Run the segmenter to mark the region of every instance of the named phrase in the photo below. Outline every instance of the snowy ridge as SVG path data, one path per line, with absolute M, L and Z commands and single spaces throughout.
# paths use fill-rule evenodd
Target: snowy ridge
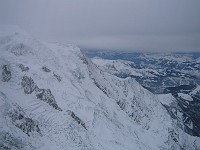
M 64 149 L 87 150 L 91 149 L 100 150 L 110 150 L 114 149 L 125 150 L 139 149 L 137 150 L 182 149 L 200 149 L 200 142 L 199 138 L 191 136 L 182 131 L 170 117 L 160 102 L 158 97 L 142 87 L 139 83 L 130 78 L 122 79 L 114 76 L 102 70 L 89 59 L 83 55 L 78 47 L 71 45 L 64 45 L 57 43 L 48 43 L 40 42 L 27 35 L 19 33 L 0 38 L 0 73 L 0 147 L 4 149 Z
M 131 66 L 133 63 L 134 62 L 119 60 L 109 60 L 98 58 L 94 57 L 96 58 L 92 58 L 92 61 L 96 64 L 102 67 L 103 67 L 103 69 L 110 73 L 115 74 L 119 73 L 120 72 L 126 73 L 126 74 L 138 76 L 142 76 L 142 73 L 140 72 L 136 69 L 131 68 Z
M 126 74 L 130 76 L 134 76 L 141 77 L 145 76 L 152 77 L 157 77 L 154 75 L 158 75 L 159 73 L 155 70 L 148 68 L 140 68 L 142 69 L 133 68 L 134 63 L 130 61 L 118 60 L 109 60 L 98 58 L 94 57 L 96 58 L 92 58 L 92 61 L 96 64 L 102 67 L 104 68 L 102 69 L 112 74 L 117 74 L 122 73 Z

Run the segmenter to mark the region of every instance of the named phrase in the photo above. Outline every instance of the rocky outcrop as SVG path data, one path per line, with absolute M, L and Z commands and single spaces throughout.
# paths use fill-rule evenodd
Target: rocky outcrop
M 25 94 L 30 94 L 35 90 L 37 86 L 34 82 L 32 78 L 27 76 L 23 76 L 21 83 L 22 86 L 24 90 Z
M 8 65 L 3 65 L 2 70 L 3 70 L 2 73 L 2 79 L 4 82 L 8 82 L 11 78 L 11 73 L 10 69 Z
M 53 73 L 53 75 L 60 83 L 62 81 L 62 77 L 55 73 Z
M 29 136 L 30 136 L 31 133 L 36 132 L 40 134 L 38 135 L 42 135 L 39 127 L 38 123 L 32 119 L 26 116 L 26 115 L 20 107 L 19 106 L 14 109 L 10 110 L 8 113 L 8 115 L 11 119 L 13 124 L 20 129 Z
M 41 89 L 37 88 L 35 91 L 36 97 L 41 100 L 44 101 L 54 108 L 60 111 L 62 111 L 62 109 L 58 107 L 58 106 L 53 95 L 52 94 L 50 89 Z
M 36 84 L 31 77 L 25 76 L 23 76 L 21 83 L 22 87 L 24 88 L 24 92 L 27 94 L 32 94 L 35 90 L 35 94 L 37 98 L 47 103 L 55 109 L 61 111 L 63 110 L 59 107 L 58 106 L 53 95 L 54 94 L 52 94 L 50 89 L 40 89 Z
M 45 72 L 50 72 L 52 71 L 48 68 L 44 66 L 43 65 L 42 70 Z
M 29 70 L 29 67 L 26 67 L 22 64 L 20 64 L 19 67 L 23 73 L 24 72 L 25 72 Z
M 10 133 L 6 132 L 0 132 L 0 150 L 15 150 L 19 149 L 20 150 L 24 148 L 24 144 L 18 139 L 12 136 Z
M 67 111 L 70 116 L 79 124 L 85 129 L 87 130 L 87 129 L 84 122 L 77 116 L 75 114 L 73 111 L 67 110 L 69 111 Z

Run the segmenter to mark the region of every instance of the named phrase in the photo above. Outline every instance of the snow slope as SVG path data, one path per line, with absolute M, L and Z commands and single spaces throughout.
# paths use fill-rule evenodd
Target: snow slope
M 83 55 L 78 47 L 71 45 L 64 45 L 57 43 L 50 43 L 40 42 L 27 34 L 19 33 L 9 34 L 0 38 L 0 102 L 0 149 L 60 149 L 87 150 L 91 149 L 100 150 L 129 150 L 133 150 L 188 149 L 200 149 L 200 142 L 199 138 L 191 136 L 182 131 L 170 117 L 165 109 L 159 101 L 166 95 L 158 97 L 142 87 L 141 85 L 131 78 L 122 79 L 112 75 L 102 70 L 89 59 Z

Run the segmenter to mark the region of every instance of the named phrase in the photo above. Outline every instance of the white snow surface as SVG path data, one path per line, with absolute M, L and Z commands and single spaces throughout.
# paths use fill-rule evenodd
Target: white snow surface
M 182 93 L 178 93 L 178 95 L 179 97 L 184 99 L 188 101 L 193 101 L 192 97 L 190 95 Z
M 96 65 L 88 58 L 84 56 L 78 47 L 71 45 L 65 45 L 57 43 L 50 43 L 40 42 L 27 34 L 19 33 L 10 34 L 11 30 L 7 29 L 9 35 L 4 34 L 0 39 L 0 114 L 0 147 L 15 149 L 28 149 L 77 150 L 148 150 L 158 150 L 179 149 L 183 148 L 193 150 L 200 149 L 200 139 L 189 135 L 182 131 L 171 118 L 160 102 L 163 96 L 154 95 L 144 88 L 132 78 L 122 79 L 107 73 Z M 24 76 L 31 77 L 36 85 L 42 89 L 50 89 L 58 106 L 63 110 L 58 110 L 36 97 L 35 92 L 29 94 L 25 94 L 21 82 Z M 9 114 L 18 111 L 28 118 L 30 118 L 37 123 L 41 133 L 34 131 L 28 135 L 16 124 L 20 124 L 20 120 L 13 121 Z M 8 67 L 11 73 L 11 79 L 8 81 L 3 81 L 3 65 Z M 85 124 L 85 129 L 82 123 L 76 121 L 69 112 L 73 112 Z M 23 71 L 19 68 L 20 63 L 29 68 L 29 70 Z M 179 142 L 174 141 L 170 131 L 176 132 L 176 138 Z M 171 96 L 165 96 L 165 101 L 171 101 Z M 49 68 L 49 72 L 44 71 L 42 67 Z M 55 74 L 59 76 L 61 81 L 56 78 Z

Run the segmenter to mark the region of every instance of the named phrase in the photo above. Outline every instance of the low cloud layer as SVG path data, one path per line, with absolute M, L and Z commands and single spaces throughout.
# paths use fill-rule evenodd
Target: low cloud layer
M 0 24 L 8 24 L 17 25 L 26 30 L 35 36 L 45 40 L 76 44 L 87 49 L 102 49 L 144 51 L 200 51 L 200 0 L 151 0 L 153 1 L 145 0 L 29 0 L 0 0 Z

